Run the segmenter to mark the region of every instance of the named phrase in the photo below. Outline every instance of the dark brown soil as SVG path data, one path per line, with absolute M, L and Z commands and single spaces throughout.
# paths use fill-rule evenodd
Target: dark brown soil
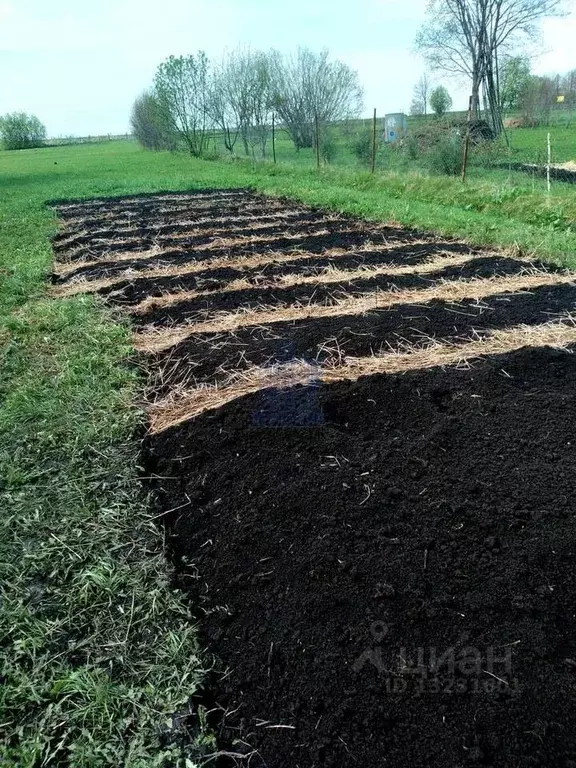
M 206 270 L 206 274 L 219 275 L 229 275 L 231 279 L 250 274 L 282 274 L 288 271 L 305 272 L 333 265 L 343 269 L 380 264 L 395 266 L 418 263 L 426 257 L 432 257 L 446 252 L 456 255 L 482 253 L 465 245 L 439 241 L 431 245 L 400 245 L 392 251 L 386 252 L 370 250 L 365 236 L 354 235 L 353 242 L 344 243 L 344 239 L 332 241 L 350 249 L 349 255 L 334 256 L 324 255 L 324 251 L 331 246 L 326 235 L 316 239 L 314 243 L 308 242 L 306 250 L 318 257 L 300 256 L 297 251 L 303 250 L 301 243 L 292 240 L 280 250 L 290 253 L 294 251 L 294 260 L 277 264 L 272 262 L 268 266 L 248 269 L 239 272 L 231 269 Z M 124 260 L 95 266 L 80 266 L 62 278 L 55 277 L 55 282 L 66 282 L 75 277 L 90 279 L 101 277 L 121 277 L 126 270 L 137 271 L 153 269 L 164 266 L 226 258 L 236 258 L 249 255 L 265 255 L 272 252 L 275 243 L 266 242 L 208 250 L 198 248 L 190 250 L 176 249 L 165 252 L 160 256 L 147 259 Z M 154 291 L 174 290 L 174 285 L 185 285 L 194 277 L 184 275 L 180 277 L 160 278 L 152 282 Z M 145 279 L 132 274 L 127 282 L 139 289 L 138 280 Z M 147 295 L 143 284 L 137 296 L 142 299 Z M 200 278 L 201 272 L 194 276 Z M 356 250 L 360 247 L 367 250 Z M 171 283 L 163 282 L 170 279 Z
M 449 279 L 490 278 L 507 274 L 517 274 L 527 267 L 517 260 L 485 257 L 463 265 L 453 266 L 431 273 L 393 276 L 381 275 L 373 277 L 357 278 L 353 281 L 330 283 L 319 283 L 281 288 L 257 287 L 232 291 L 218 292 L 192 300 L 183 301 L 171 306 L 153 308 L 144 314 L 135 316 L 136 323 L 145 324 L 153 323 L 159 327 L 167 326 L 192 320 L 202 320 L 207 313 L 223 311 L 233 311 L 239 308 L 252 309 L 262 306 L 278 307 L 298 303 L 334 304 L 348 296 L 361 296 L 366 293 L 379 291 L 386 292 L 398 290 L 431 288 Z
M 225 225 L 228 229 L 238 223 L 242 229 L 248 229 L 250 220 L 261 225 L 265 223 L 274 224 L 284 221 L 289 225 L 293 220 L 313 222 L 326 219 L 322 212 L 295 210 L 292 214 L 282 211 L 281 218 L 276 214 L 260 215 L 260 206 L 245 207 L 222 220 L 224 216 L 221 207 L 217 206 L 202 212 L 201 217 L 195 208 L 188 211 L 178 209 L 172 216 L 174 220 L 162 213 L 155 217 L 148 215 L 136 217 L 130 216 L 123 220 L 115 219 L 113 227 L 102 227 L 102 220 L 91 219 L 79 226 L 57 234 L 53 239 L 54 249 L 57 253 L 59 249 L 65 251 L 78 245 L 92 245 L 94 241 L 100 238 L 118 237 L 123 239 L 128 236 L 141 238 L 150 235 L 167 235 L 186 231 L 192 229 L 213 231 L 219 226 Z
M 329 385 L 263 390 L 146 439 L 143 458 L 147 476 L 157 476 L 154 489 L 181 587 L 190 597 L 206 643 L 217 659 L 208 692 L 221 749 L 246 755 L 250 768 L 461 768 L 490 765 L 494 768 L 576 768 L 576 534 L 573 497 L 576 486 L 576 356 L 569 351 L 525 348 L 511 354 L 489 357 L 464 367 L 420 370 Z M 173 290 L 218 288 L 241 276 L 254 280 L 254 287 L 152 310 L 135 321 L 160 327 L 198 318 L 201 313 L 315 300 L 330 303 L 340 293 L 420 287 L 451 279 L 516 274 L 527 265 L 514 259 L 489 257 L 460 243 L 342 218 L 327 237 L 305 235 L 323 225 L 321 212 L 311 211 L 288 225 L 303 238 L 222 250 L 201 248 L 222 234 L 222 224 L 159 261 L 172 264 L 228 254 L 236 258 L 275 249 L 306 248 L 319 257 L 248 270 L 221 269 L 153 281 L 135 276 L 108 289 L 110 300 L 127 305 Z M 324 319 L 305 319 L 242 329 L 233 334 L 200 334 L 148 360 L 151 390 L 163 395 L 187 381 L 220 382 L 232 371 L 296 359 L 324 362 L 441 340 L 455 341 L 520 324 L 537 325 L 575 308 L 576 286 L 565 284 L 456 303 L 437 301 Z M 182 220 L 228 215 L 273 217 L 281 206 L 243 191 L 229 196 L 211 190 L 206 198 L 189 195 L 88 202 L 60 209 L 64 218 L 88 216 L 96 236 L 133 216 L 139 229 L 131 247 L 141 251 L 153 221 L 163 237 Z M 474 262 L 437 273 L 268 290 L 256 284 L 261 275 L 309 274 L 330 264 L 349 269 L 361 264 L 417 264 L 439 251 L 475 254 Z M 109 259 L 111 255 L 81 233 L 82 244 L 60 239 L 63 259 L 76 246 Z M 125 263 L 84 269 L 89 279 L 122 274 Z M 393 252 L 353 252 L 356 247 L 385 240 L 397 244 Z M 349 247 L 352 253 L 330 261 L 322 252 L 329 247 Z M 228 238 L 250 228 L 230 223 Z M 138 271 L 158 264 L 133 261 Z
M 114 253 L 137 252 L 155 247 L 198 249 L 213 241 L 215 237 L 223 238 L 230 235 L 230 228 L 222 228 L 215 227 L 213 233 L 195 234 L 188 236 L 172 226 L 170 234 L 158 234 L 149 230 L 135 230 L 125 237 L 114 240 L 115 234 L 113 230 L 109 232 L 104 242 L 90 241 L 86 244 L 75 245 L 71 260 L 78 261 L 82 259 L 102 257 L 111 258 Z M 345 243 L 358 246 L 364 240 L 358 232 L 348 231 L 348 222 L 337 219 L 329 219 L 316 223 L 306 216 L 294 222 L 286 221 L 254 230 L 249 224 L 245 229 L 237 225 L 234 229 L 234 237 L 258 237 L 267 238 L 265 245 L 269 249 L 281 249 L 287 247 L 307 248 L 309 242 L 313 249 L 319 238 L 327 235 L 317 235 L 318 230 L 325 228 L 329 230 L 332 237 L 337 236 Z M 67 251 L 70 246 L 64 246 L 62 250 Z
M 244 370 L 253 365 L 265 365 L 299 359 L 321 363 L 331 359 L 377 354 L 409 344 L 425 346 L 432 341 L 456 341 L 475 333 L 480 337 L 492 329 L 501 329 L 520 324 L 533 325 L 547 321 L 555 314 L 567 309 L 576 310 L 576 287 L 569 285 L 543 287 L 524 293 L 493 296 L 479 303 L 471 300 L 452 304 L 436 300 L 423 305 L 400 305 L 388 310 L 376 310 L 364 315 L 342 315 L 337 318 L 308 319 L 289 323 L 273 323 L 263 327 L 257 326 L 244 328 L 233 333 L 211 334 L 196 334 L 193 339 L 185 341 L 156 356 L 153 370 L 162 374 L 151 378 L 156 396 L 165 395 L 174 387 L 185 382 L 205 383 L 225 380 L 233 370 Z
M 474 370 L 430 370 L 281 394 L 268 390 L 150 439 L 148 468 L 163 477 L 160 510 L 179 508 L 168 521 L 173 551 L 183 570 L 180 583 L 204 608 L 203 632 L 227 673 L 217 684 L 217 701 L 234 712 L 225 719 L 224 741 L 239 737 L 258 749 L 262 760 L 252 764 L 281 767 L 364 766 L 571 766 L 576 759 L 576 536 L 573 507 L 576 465 L 576 357 L 563 352 L 527 350 L 483 363 Z M 446 654 L 445 665 L 435 671 L 431 657 Z M 258 723 L 291 726 L 275 730 Z M 452 670 L 450 648 L 457 659 Z

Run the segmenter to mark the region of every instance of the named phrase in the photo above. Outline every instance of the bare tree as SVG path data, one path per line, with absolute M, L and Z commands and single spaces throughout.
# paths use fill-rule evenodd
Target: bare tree
M 470 78 L 472 86 L 472 108 L 478 118 L 480 107 L 480 94 L 482 90 L 495 134 L 502 129 L 498 75 L 500 59 L 505 52 L 509 52 L 523 40 L 534 37 L 538 22 L 561 11 L 562 0 L 430 0 L 428 12 L 429 18 L 417 37 L 417 46 L 433 67 L 446 72 Z
M 270 63 L 272 79 L 272 91 L 273 105 L 284 124 L 297 149 L 314 146 L 316 122 L 323 126 L 330 122 L 345 120 L 359 115 L 362 107 L 362 92 L 356 72 L 340 61 L 330 61 L 327 49 L 317 54 L 306 48 L 300 48 L 294 57 L 282 57 L 277 51 L 271 54 Z
M 410 115 L 415 116 L 424 116 L 424 108 L 422 103 L 419 99 L 413 98 L 410 107 Z
M 431 88 L 431 84 L 427 74 L 424 73 L 414 87 L 414 96 L 412 104 L 412 114 L 417 114 L 426 116 L 427 112 Z
M 572 107 L 576 106 L 576 68 L 566 74 L 562 79 L 561 85 L 565 99 L 565 105 Z
M 176 57 L 172 56 L 159 65 L 155 77 L 155 92 L 172 128 L 180 137 L 191 154 L 197 157 L 202 156 L 207 146 L 209 138 L 210 114 L 209 62 L 205 52 L 199 52 L 196 56 L 192 55 Z
M 252 153 L 256 145 L 260 147 L 261 155 L 265 157 L 271 114 L 272 99 L 271 90 L 271 78 L 270 59 L 268 55 L 263 53 L 257 53 L 252 56 L 251 65 L 250 91 L 249 106 L 250 121 L 248 135 L 248 140 L 252 147 Z
M 234 104 L 230 101 L 229 84 L 229 76 L 226 59 L 214 67 L 212 77 L 210 89 L 209 110 L 216 127 L 220 129 L 226 150 L 233 154 L 240 131 L 240 125 Z
M 556 78 L 541 76 L 530 76 L 520 98 L 519 104 L 523 119 L 527 125 L 538 123 L 549 123 L 551 113 L 557 103 L 558 86 Z
M 250 52 L 238 49 L 225 57 L 223 71 L 225 80 L 223 84 L 228 105 L 234 117 L 235 125 L 242 138 L 245 153 L 249 155 L 248 131 L 250 120 L 251 106 L 250 101 L 251 77 Z
M 224 133 L 225 147 L 232 152 L 236 141 L 240 135 L 246 155 L 253 154 L 255 147 L 259 145 L 264 156 L 267 141 L 270 112 L 270 73 L 269 58 L 267 54 L 243 48 L 239 48 L 226 54 L 216 69 L 213 85 L 212 109 L 215 121 Z

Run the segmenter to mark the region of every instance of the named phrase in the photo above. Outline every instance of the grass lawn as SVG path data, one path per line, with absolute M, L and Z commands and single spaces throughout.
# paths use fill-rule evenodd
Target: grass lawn
M 137 406 L 142 381 L 128 363 L 131 333 L 125 322 L 95 298 L 48 299 L 45 295 L 51 260 L 50 235 L 56 231 L 56 220 L 45 204 L 48 200 L 210 187 L 253 186 L 264 192 L 297 197 L 306 202 L 467 238 L 476 243 L 498 244 L 576 267 L 576 187 L 556 185 L 550 200 L 538 190 L 511 185 L 505 177 L 463 185 L 456 179 L 402 173 L 368 174 L 354 170 L 324 168 L 320 173 L 299 166 L 195 161 L 183 155 L 145 153 L 130 141 L 0 153 L 0 506 L 2 510 L 0 542 L 1 635 L 4 661 L 0 716 L 4 736 L 0 746 L 0 766 L 26 768 L 43 765 L 98 766 L 194 766 L 195 753 L 214 751 L 209 735 L 203 733 L 185 754 L 178 745 L 178 717 L 202 680 L 205 663 L 188 610 L 171 588 L 161 535 L 156 529 L 138 479 L 138 433 L 145 419 Z

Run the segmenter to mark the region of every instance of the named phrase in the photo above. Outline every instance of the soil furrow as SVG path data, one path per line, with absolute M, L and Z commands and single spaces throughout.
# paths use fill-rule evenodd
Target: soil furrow
M 139 324 L 169 325 L 203 316 L 208 312 L 256 309 L 264 304 L 283 306 L 298 303 L 334 303 L 343 296 L 358 295 L 376 290 L 397 291 L 409 288 L 426 287 L 451 279 L 486 278 L 526 272 L 533 268 L 527 263 L 512 259 L 480 258 L 467 255 L 442 257 L 423 264 L 392 268 L 386 265 L 349 270 L 339 269 L 335 266 L 321 274 L 310 275 L 287 272 L 271 280 L 260 274 L 251 279 L 239 278 L 220 287 L 204 290 L 171 293 L 158 297 L 150 297 L 129 309 Z
M 405 347 L 424 348 L 433 343 L 457 343 L 460 339 L 472 336 L 483 337 L 492 330 L 518 325 L 537 325 L 551 320 L 567 311 L 576 314 L 576 290 L 571 285 L 543 286 L 530 292 L 492 296 L 481 301 L 470 300 L 454 303 L 434 301 L 419 307 L 404 305 L 367 314 L 300 320 L 293 323 L 275 323 L 265 327 L 248 327 L 232 333 L 216 334 L 198 334 L 163 352 L 154 355 L 150 363 L 150 394 L 157 398 L 191 384 L 222 383 L 235 371 L 244 371 L 251 367 L 279 364 L 295 359 L 322 364 L 391 351 L 402 351 Z
M 198 227 L 192 224 L 182 228 L 171 225 L 159 229 L 132 227 L 119 232 L 112 228 L 102 232 L 100 236 L 95 233 L 77 237 L 73 243 L 66 241 L 55 243 L 54 248 L 57 254 L 63 253 L 73 259 L 88 254 L 113 253 L 119 248 L 126 251 L 144 246 L 173 247 L 182 242 L 189 247 L 201 246 L 212 249 L 214 241 L 227 240 L 230 230 L 227 226 Z M 246 222 L 244 227 L 235 226 L 233 243 L 255 242 L 255 238 L 284 236 L 289 237 L 293 229 L 297 229 L 299 236 L 304 226 L 315 226 L 317 231 L 336 230 L 343 227 L 349 227 L 348 223 L 340 219 L 311 214 L 300 218 L 293 223 L 286 219 L 273 222 Z
M 429 256 L 433 254 L 483 254 L 477 250 L 462 245 L 441 241 L 432 245 L 420 242 L 410 243 L 389 241 L 384 244 L 365 242 L 355 246 L 308 250 L 294 246 L 281 251 L 270 248 L 228 248 L 208 250 L 196 249 L 189 251 L 182 249 L 164 249 L 157 247 L 141 253 L 120 253 L 110 258 L 79 264 L 75 262 L 56 265 L 55 281 L 70 284 L 78 280 L 126 280 L 126 274 L 143 273 L 143 277 L 162 277 L 162 269 L 167 276 L 187 275 L 201 270 L 207 272 L 225 267 L 249 271 L 255 267 L 267 268 L 269 272 L 279 269 L 275 265 L 287 263 L 286 270 L 307 270 L 329 266 L 334 258 L 347 257 L 350 265 L 359 266 L 364 263 L 378 263 L 378 254 L 382 254 L 381 260 L 386 261 L 388 253 L 400 263 L 414 263 L 414 258 Z M 154 275 L 150 275 L 149 269 L 154 269 Z
M 563 348 L 576 344 L 576 316 L 568 315 L 556 321 L 534 326 L 517 326 L 503 330 L 494 330 L 481 339 L 472 339 L 456 344 L 444 344 L 432 343 L 427 348 L 358 358 L 349 357 L 344 363 L 329 368 L 298 361 L 264 368 L 251 368 L 239 374 L 232 374 L 228 385 L 216 387 L 204 386 L 168 396 L 167 400 L 157 402 L 150 407 L 151 432 L 159 432 L 189 420 L 209 410 L 215 410 L 236 399 L 269 388 L 286 388 L 300 385 L 315 386 L 317 382 L 330 383 L 344 379 L 354 381 L 363 376 L 379 374 L 390 374 L 433 367 L 462 364 L 481 356 L 506 354 L 526 346 L 532 347 L 547 346 Z
M 193 236 L 183 235 L 176 237 L 146 237 L 129 240 L 120 240 L 102 245 L 89 245 L 67 250 L 66 255 L 68 260 L 81 262 L 85 255 L 91 259 L 100 255 L 105 256 L 108 260 L 115 252 L 140 251 L 155 247 L 172 248 L 201 249 L 209 251 L 241 249 L 252 253 L 255 249 L 279 249 L 287 247 L 298 247 L 302 249 L 312 249 L 317 242 L 321 248 L 326 246 L 326 242 L 332 239 L 343 244 L 362 245 L 366 240 L 366 235 L 360 231 L 344 231 L 344 224 L 339 227 L 332 225 L 328 228 L 324 228 L 319 224 L 307 231 L 305 227 L 294 235 L 285 229 L 281 232 L 269 234 L 247 234 L 243 236 L 232 237 L 205 235 Z
M 127 236 L 138 237 L 152 235 L 164 235 L 183 231 L 205 229 L 210 230 L 237 227 L 241 230 L 251 226 L 282 226 L 284 222 L 294 219 L 301 221 L 317 221 L 326 217 L 322 214 L 298 209 L 285 213 L 277 212 L 267 213 L 255 208 L 255 210 L 242 216 L 223 217 L 210 215 L 196 219 L 192 217 L 188 219 L 178 216 L 175 222 L 167 222 L 164 216 L 152 221 L 151 216 L 143 219 L 115 219 L 112 226 L 100 229 L 95 226 L 84 227 L 77 232 L 66 231 L 58 233 L 53 239 L 54 249 L 58 252 L 76 245 L 82 245 L 105 238 L 123 238 Z
M 228 332 L 252 325 L 265 325 L 276 322 L 288 322 L 304 318 L 327 317 L 363 313 L 391 307 L 397 304 L 424 304 L 435 299 L 456 302 L 466 299 L 480 300 L 498 294 L 528 290 L 547 285 L 573 284 L 576 278 L 573 274 L 541 273 L 526 275 L 515 275 L 493 278 L 450 281 L 434 287 L 388 293 L 381 290 L 360 296 L 341 299 L 330 305 L 311 304 L 300 306 L 270 308 L 265 306 L 259 309 L 215 314 L 210 319 L 186 323 L 169 329 L 153 329 L 136 335 L 134 344 L 138 350 L 149 352 L 158 352 L 177 344 L 195 333 L 215 333 Z

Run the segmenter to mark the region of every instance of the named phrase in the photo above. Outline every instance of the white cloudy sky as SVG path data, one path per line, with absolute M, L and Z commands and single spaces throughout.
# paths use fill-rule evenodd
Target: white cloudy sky
M 292 50 L 301 44 L 318 50 L 324 47 L 359 71 L 365 90 L 366 114 L 375 106 L 380 114 L 409 109 L 413 85 L 425 67 L 413 50 L 413 39 L 424 17 L 426 0 L 356 0 L 352 3 L 329 0 L 145 0 L 0 0 L 0 114 L 21 109 L 37 114 L 47 126 L 50 135 L 121 133 L 128 129 L 130 107 L 135 96 L 150 84 L 156 65 L 168 55 L 194 52 L 201 48 L 214 57 L 240 43 L 254 48 Z M 542 53 L 534 63 L 535 71 L 541 73 L 565 72 L 576 67 L 576 12 L 567 18 L 544 23 Z M 445 81 L 458 107 L 465 107 L 467 88 Z M 576 0 L 566 0 L 576 9 Z

